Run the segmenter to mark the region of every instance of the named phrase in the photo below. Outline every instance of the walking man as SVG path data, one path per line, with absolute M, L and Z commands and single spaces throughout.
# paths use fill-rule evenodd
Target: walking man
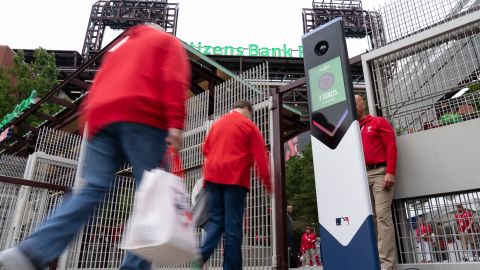
M 391 207 L 393 196 L 393 187 L 395 183 L 395 177 L 397 154 L 395 135 L 393 128 L 384 117 L 374 117 L 366 113 L 364 100 L 360 95 L 355 95 L 357 114 L 361 129 L 361 135 L 371 196 L 377 231 L 377 242 L 382 269 L 393 270 L 395 262 L 395 238 Z
M 126 32 L 123 39 L 107 53 L 91 88 L 82 113 L 88 125 L 88 141 L 85 164 L 85 185 L 60 207 L 57 213 L 24 241 L 15 247 L 0 253 L 0 262 L 10 270 L 28 270 L 41 269 L 60 255 L 92 214 L 98 203 L 102 201 L 114 178 L 115 173 L 126 160 L 133 168 L 137 187 L 144 171 L 158 167 L 162 163 L 167 142 L 177 149 L 181 146 L 182 130 L 184 125 L 186 92 L 190 81 L 190 68 L 185 51 L 178 39 L 164 32 L 158 25 L 149 24 L 136 26 Z M 146 270 L 150 269 L 151 263 L 128 252 L 120 269 L 133 269 Z
M 232 111 L 221 118 L 214 124 L 208 134 L 203 147 L 203 151 L 205 158 L 204 172 L 205 186 L 208 196 L 210 218 L 206 226 L 206 237 L 201 248 L 201 266 L 207 261 L 217 246 L 223 232 L 225 241 L 224 256 L 224 270 L 242 270 L 242 254 L 241 247 L 243 235 L 243 218 L 246 195 L 250 188 L 250 169 L 255 161 L 262 181 L 268 192 L 271 192 L 271 185 L 267 160 L 267 154 L 262 136 L 257 126 L 250 119 L 253 112 L 252 104 L 245 100 L 238 100 Z
M 291 260 L 293 259 L 297 257 L 297 256 L 294 245 L 294 232 L 295 228 L 292 215 L 293 215 L 293 209 L 294 209 L 292 205 L 288 205 L 286 210 L 286 216 L 287 218 L 286 222 L 287 228 L 287 238 L 288 258 L 288 264 L 290 268 L 295 268 L 297 267 L 296 262 L 296 260 Z

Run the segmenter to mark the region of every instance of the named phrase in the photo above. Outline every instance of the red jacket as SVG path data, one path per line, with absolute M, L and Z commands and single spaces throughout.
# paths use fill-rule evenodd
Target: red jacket
M 432 227 L 428 224 L 420 224 L 422 225 L 417 225 L 416 231 L 416 235 L 418 240 L 422 239 L 427 241 L 431 241 L 432 240 L 431 235 L 433 232 Z M 425 234 L 426 236 L 424 237 L 420 237 Z
M 458 213 L 455 214 L 455 218 L 457 222 L 459 231 L 461 232 L 465 232 L 467 228 L 473 221 L 473 217 L 472 212 L 468 210 L 464 210 L 463 213 L 456 212 Z M 467 230 L 467 232 L 471 232 L 474 231 L 472 227 L 471 229 Z
M 236 111 L 232 111 L 219 119 L 211 128 L 203 145 L 203 153 L 205 157 L 204 172 L 204 179 L 209 182 L 222 184 L 242 186 L 249 189 L 250 187 L 250 168 L 256 163 L 261 178 L 268 191 L 271 191 L 271 185 L 268 166 L 267 155 L 263 138 L 257 126 L 248 118 Z
M 122 40 L 108 52 L 104 58 L 100 69 L 95 78 L 83 108 L 83 120 L 88 121 L 89 135 L 93 135 L 109 124 L 116 122 L 132 122 L 144 124 L 163 129 L 173 128 L 184 129 L 186 91 L 189 86 L 190 78 L 190 68 L 186 53 L 179 40 L 170 34 L 146 25 L 139 25 L 130 29 Z
M 316 237 L 314 233 L 310 232 L 311 233 L 304 233 L 302 236 L 301 246 L 301 250 L 302 252 L 309 249 L 315 249 L 316 247 L 315 245 Z
M 364 154 L 366 165 L 372 165 L 386 163 L 386 172 L 395 175 L 397 158 L 397 153 L 394 129 L 384 117 L 375 117 L 368 115 L 364 119 L 360 121 L 361 133 Z

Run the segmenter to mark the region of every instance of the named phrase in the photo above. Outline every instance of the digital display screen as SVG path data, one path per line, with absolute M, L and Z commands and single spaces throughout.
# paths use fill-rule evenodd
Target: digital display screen
M 310 88 L 312 101 L 311 100 L 312 112 L 320 110 L 346 100 L 345 87 L 343 77 L 342 67 L 340 57 L 338 56 L 326 62 L 309 69 L 308 71 Z

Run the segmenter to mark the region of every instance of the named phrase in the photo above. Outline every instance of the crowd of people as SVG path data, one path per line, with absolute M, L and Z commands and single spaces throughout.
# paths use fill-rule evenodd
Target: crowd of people
M 474 212 L 464 207 L 462 203 L 456 204 L 456 207 L 451 234 L 446 235 L 443 229 L 443 224 L 437 226 L 433 220 L 429 220 L 423 215 L 419 216 L 416 221 L 416 227 L 415 231 L 416 241 L 416 258 L 418 263 L 428 263 L 439 262 L 452 259 L 449 258 L 452 254 L 456 261 L 473 262 L 480 261 L 480 224 L 475 221 L 475 216 Z M 448 244 L 457 244 L 457 247 L 449 251 Z

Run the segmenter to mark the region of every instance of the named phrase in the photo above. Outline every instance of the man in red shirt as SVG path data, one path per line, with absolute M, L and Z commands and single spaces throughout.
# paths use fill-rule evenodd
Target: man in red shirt
M 265 145 L 263 138 L 257 126 L 250 120 L 253 110 L 252 105 L 247 100 L 241 100 L 236 102 L 233 110 L 219 119 L 210 130 L 203 146 L 203 153 L 205 157 L 204 171 L 205 187 L 208 195 L 209 211 L 210 218 L 206 226 L 206 237 L 201 248 L 201 260 L 200 264 L 204 264 L 209 258 L 218 244 L 221 237 L 224 232 L 224 269 L 233 270 L 242 270 L 242 254 L 241 247 L 243 235 L 243 218 L 246 195 L 250 188 L 250 168 L 256 163 L 262 181 L 269 193 L 272 189 L 271 185 Z
M 93 213 L 98 203 L 102 201 L 114 178 L 115 173 L 126 160 L 133 168 L 137 187 L 144 171 L 158 167 L 162 163 L 167 142 L 176 148 L 180 148 L 185 115 L 185 102 L 190 80 L 190 68 L 186 53 L 180 41 L 154 24 L 134 26 L 125 33 L 123 39 L 110 49 L 103 59 L 102 66 L 96 76 L 86 101 L 83 105 L 82 118 L 87 121 L 89 141 L 87 145 L 84 176 L 86 185 L 74 193 L 72 197 L 63 204 L 51 220 L 47 221 L 34 233 L 16 247 L 0 253 L 0 263 L 12 270 L 25 270 L 42 269 L 51 261 L 59 256 Z M 134 269 L 149 270 L 152 264 L 128 252 L 120 269 Z
M 457 223 L 457 231 L 460 236 L 460 239 L 462 244 L 464 256 L 464 261 L 471 261 L 468 257 L 469 245 L 470 245 L 474 257 L 476 252 L 478 257 L 480 257 L 480 251 L 477 242 L 477 237 L 475 233 L 473 216 L 471 211 L 464 208 L 462 204 L 457 204 L 457 211 L 455 215 L 455 219 Z
M 316 266 L 316 251 L 315 253 L 316 244 L 315 246 L 316 238 L 315 234 L 311 231 L 310 227 L 306 227 L 305 232 L 302 236 L 301 243 L 301 251 L 304 257 L 304 262 L 303 266 L 310 266 L 311 261 L 313 262 L 313 266 Z
M 417 249 L 418 253 L 417 254 L 418 261 L 421 263 L 432 263 L 432 237 L 434 236 L 432 228 L 428 223 L 426 223 L 424 217 L 418 217 L 416 232 L 417 240 L 418 244 Z
M 377 241 L 382 269 L 393 270 L 395 262 L 395 242 L 394 227 L 391 210 L 391 206 L 393 197 L 393 187 L 395 183 L 395 175 L 397 155 L 395 135 L 393 128 L 384 117 L 374 117 L 366 113 L 364 100 L 361 96 L 355 95 L 357 115 L 360 122 L 362 143 L 364 152 L 369 185 L 372 196 L 372 207 L 376 221 L 377 233 Z

